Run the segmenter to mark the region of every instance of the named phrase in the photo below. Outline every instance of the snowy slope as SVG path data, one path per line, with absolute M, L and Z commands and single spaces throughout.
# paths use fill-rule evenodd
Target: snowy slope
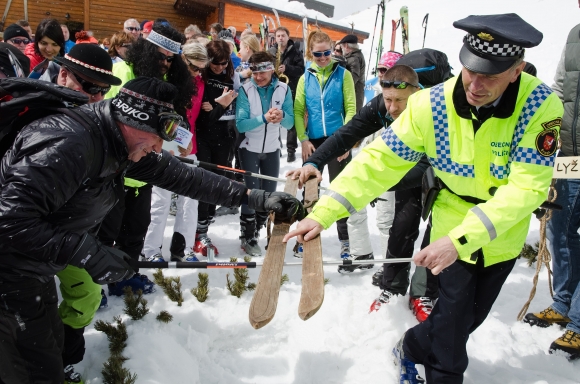
M 181 308 L 169 301 L 160 290 L 147 296 L 151 313 L 140 321 L 132 321 L 123 315 L 129 334 L 126 367 L 139 376 L 137 383 L 296 383 L 361 383 L 397 383 L 396 371 L 389 351 L 406 329 L 417 323 L 407 306 L 407 297 L 399 297 L 376 313 L 368 314 L 369 305 L 380 291 L 370 283 L 373 270 L 348 276 L 339 275 L 334 267 L 325 267 L 325 276 L 331 280 L 326 286 L 324 304 L 318 313 L 306 322 L 299 319 L 297 312 L 300 293 L 300 268 L 285 267 L 291 281 L 282 286 L 276 315 L 270 324 L 256 331 L 249 325 L 248 314 L 252 293 L 245 293 L 240 299 L 230 296 L 225 287 L 227 271 L 210 271 L 210 296 L 207 302 L 199 303 L 188 291 L 197 284 L 197 271 L 172 271 L 165 274 L 182 276 L 185 301 Z M 468 343 L 470 361 L 465 383 L 515 384 L 520 383 L 580 383 L 580 362 L 570 363 L 563 357 L 548 355 L 547 350 L 551 342 L 562 334 L 561 328 L 532 328 L 516 321 L 516 315 L 529 296 L 534 270 L 519 260 L 485 323 L 473 334 Z M 425 13 L 430 12 L 427 46 L 446 51 L 457 73 L 460 65 L 457 59 L 463 33 L 453 28 L 452 21 L 471 14 L 517 12 L 544 33 L 544 41 L 539 47 L 528 50 L 528 59 L 538 67 L 540 77 L 550 85 L 568 30 L 576 24 L 580 12 L 574 0 L 490 0 L 483 2 L 460 0 L 415 0 L 409 3 L 411 48 L 419 49 L 422 38 L 421 21 Z M 106 335 L 94 330 L 91 324 L 86 333 L 87 348 L 85 360 L 77 367 L 90 384 L 103 383 L 100 372 L 108 354 Z M 218 217 L 210 229 L 210 234 L 221 253 L 220 260 L 239 255 L 239 225 L 237 216 Z M 338 259 L 339 245 L 334 227 L 322 234 L 324 259 Z M 541 310 L 550 304 L 545 270 L 540 277 L 537 295 L 530 309 Z M 351 17 L 357 29 L 373 29 L 376 6 Z M 108 308 L 98 312 L 96 318 L 111 321 L 113 316 L 122 314 L 122 299 L 111 297 Z M 368 209 L 370 230 L 377 257 L 380 252 L 374 209 Z M 154 317 L 161 310 L 168 310 L 175 317 L 171 324 L 159 324 Z M 404 1 L 396 0 L 387 4 L 388 21 L 396 15 Z M 539 223 L 534 218 L 528 240 L 534 243 L 538 238 Z M 257 282 L 259 269 L 250 270 L 250 281 Z M 283 157 L 281 175 L 297 164 L 288 165 Z M 291 254 L 292 241 L 287 249 L 286 262 L 296 261 Z M 172 217 L 166 231 L 166 242 L 171 233 Z M 557 11 L 560 19 L 549 16 Z M 400 50 L 400 35 L 396 41 Z M 384 41 L 391 41 L 388 33 Z M 266 245 L 262 237 L 260 246 Z M 152 278 L 151 271 L 144 271 Z

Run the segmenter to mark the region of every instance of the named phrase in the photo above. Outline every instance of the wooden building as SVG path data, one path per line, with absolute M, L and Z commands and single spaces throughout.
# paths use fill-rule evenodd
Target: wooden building
M 152 20 L 156 18 L 164 18 L 182 32 L 189 24 L 195 24 L 203 30 L 207 31 L 210 24 L 218 22 L 225 27 L 234 26 L 239 33 L 246 28 L 246 23 L 251 24 L 254 32 L 258 34 L 258 24 L 262 22 L 262 14 L 274 18 L 271 8 L 241 0 L 48 0 L 0 0 L 0 12 L 6 9 L 6 5 L 10 2 L 5 27 L 20 19 L 28 19 L 34 31 L 39 22 L 44 18 L 51 17 L 71 26 L 71 30 L 84 29 L 93 31 L 95 37 L 100 39 L 109 36 L 122 29 L 124 20 L 131 18 L 139 20 Z M 341 26 L 326 22 L 318 21 L 318 26 L 335 40 L 341 39 L 346 34 L 355 33 L 361 43 L 368 37 L 368 33 Z M 302 16 L 278 10 L 282 25 L 288 28 L 293 39 L 302 39 Z M 314 26 L 316 20 L 308 18 L 309 25 Z

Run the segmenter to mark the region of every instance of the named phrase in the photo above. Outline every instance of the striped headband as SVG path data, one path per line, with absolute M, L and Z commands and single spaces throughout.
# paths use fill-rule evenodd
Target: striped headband
M 275 71 L 274 66 L 272 62 L 262 62 L 258 63 L 253 63 L 249 66 L 253 73 L 254 72 Z
M 181 54 L 181 42 L 174 41 L 152 30 L 146 39 L 148 41 L 175 54 Z

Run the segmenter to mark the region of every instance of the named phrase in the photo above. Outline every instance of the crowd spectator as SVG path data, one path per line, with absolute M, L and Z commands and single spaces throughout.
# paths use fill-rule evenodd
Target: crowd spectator
M 193 24 L 190 24 L 189 26 L 185 28 L 184 33 L 186 40 L 192 39 L 191 38 L 195 35 L 200 34 L 202 33 L 198 26 Z
M 62 31 L 65 39 L 65 53 L 68 53 L 70 50 L 75 44 L 75 42 L 71 40 L 70 39 L 70 32 L 68 26 L 65 24 L 61 24 Z
M 110 46 L 108 52 L 114 64 L 126 60 L 127 52 L 130 47 L 135 40 L 132 34 L 128 34 L 126 31 L 121 31 L 114 34 L 111 39 Z
M 31 77 L 35 78 L 39 78 L 48 68 L 53 59 L 58 55 L 64 56 L 64 36 L 59 22 L 55 19 L 44 19 L 39 24 L 36 30 L 36 37 L 34 42 L 27 45 L 24 53 L 30 58 L 30 68 L 34 75 L 31 72 Z
M 346 36 L 338 42 L 343 52 L 343 55 L 346 60 L 346 68 L 351 72 L 355 86 L 356 98 L 356 110 L 358 111 L 363 106 L 364 98 L 364 91 L 366 71 L 366 64 L 364 56 L 358 45 L 358 40 L 357 36 L 352 34 Z
M 127 19 L 124 23 L 124 28 L 123 26 L 124 31 L 133 35 L 135 39 L 139 39 L 141 32 L 141 28 L 139 23 L 136 19 L 132 18 L 131 19 Z
M 16 24 L 10 24 L 4 31 L 3 37 L 5 42 L 17 48 L 24 53 L 27 45 L 31 42 L 28 32 L 22 27 Z
M 33 40 L 35 39 L 35 35 L 32 33 L 32 29 L 29 22 L 26 20 L 19 20 L 14 23 L 24 28 L 28 33 L 32 41 Z

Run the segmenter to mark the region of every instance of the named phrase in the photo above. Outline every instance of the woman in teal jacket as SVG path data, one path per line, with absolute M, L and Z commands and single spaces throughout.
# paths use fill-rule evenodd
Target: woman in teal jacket
M 354 84 L 351 73 L 332 59 L 332 39 L 325 33 L 318 30 L 309 34 L 306 55 L 307 59 L 312 62 L 298 82 L 294 104 L 295 124 L 298 138 L 302 145 L 302 156 L 304 161 L 331 135 L 350 120 L 356 114 L 356 100 Z M 341 242 L 341 258 L 349 258 L 349 242 L 346 219 L 342 219 L 337 222 L 338 237 Z M 351 160 L 350 151 L 328 163 L 330 181 L 332 181 Z M 302 248 L 300 244 L 294 254 L 298 257 L 302 257 Z

